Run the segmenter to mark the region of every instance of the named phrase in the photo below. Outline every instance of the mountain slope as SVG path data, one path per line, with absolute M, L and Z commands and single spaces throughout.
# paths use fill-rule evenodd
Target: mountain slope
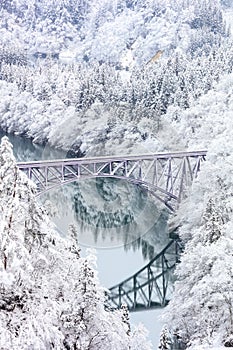
M 200 4 L 197 0 L 190 2 L 165 0 L 129 1 L 113 1 L 109 0 L 92 2 L 87 0 L 71 1 L 62 0 L 56 1 L 51 0 L 47 1 L 3 0 L 0 5 L 1 21 L 0 31 L 3 45 L 11 45 L 28 55 L 49 54 L 57 57 L 61 52 L 63 56 L 75 56 L 79 60 L 105 62 L 120 64 L 130 50 L 135 64 L 145 64 L 160 50 L 164 51 L 166 57 L 173 49 L 178 49 L 184 52 L 195 49 L 191 41 L 202 28 L 210 29 L 211 33 L 224 32 L 224 26 L 222 21 L 219 1 L 204 1 Z M 208 18 L 216 17 L 210 21 L 216 25 L 210 25 Z

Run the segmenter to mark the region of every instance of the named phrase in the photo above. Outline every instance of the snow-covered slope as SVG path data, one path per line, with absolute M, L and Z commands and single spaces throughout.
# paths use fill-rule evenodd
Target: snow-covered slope
M 185 146 L 192 149 L 203 148 L 208 148 L 206 161 L 202 166 L 198 177 L 195 181 L 185 202 L 181 203 L 177 216 L 178 220 L 182 223 L 179 233 L 185 243 L 185 249 L 177 269 L 177 281 L 173 298 L 166 313 L 166 318 L 171 328 L 177 332 L 188 349 L 221 349 L 224 343 L 226 348 L 233 345 L 231 324 L 232 320 L 232 277 L 233 273 L 232 262 L 233 237 L 232 233 L 233 213 L 232 189 L 233 149 L 232 137 L 233 83 L 233 74 L 223 77 L 213 90 L 201 98 L 197 104 L 181 115 L 179 122 L 174 122 L 178 133 L 183 140 Z
M 0 125 L 4 130 L 31 137 L 34 142 L 49 143 L 53 146 L 87 154 L 128 153 L 163 150 L 167 147 L 163 141 L 163 130 L 160 134 L 163 117 L 171 106 L 187 109 L 203 94 L 210 90 L 217 79 L 223 74 L 232 70 L 232 50 L 222 12 L 230 9 L 221 6 L 220 1 L 187 1 L 155 0 L 139 1 L 120 0 L 113 2 L 109 0 L 101 1 L 29 1 L 24 0 L 12 1 L 0 2 L 1 21 L 0 26 L 1 43 L 0 52 L 0 76 L 1 80 Z M 54 61 L 60 54 L 63 62 L 76 57 L 76 64 L 63 66 Z M 32 56 L 45 56 L 50 54 L 50 59 L 34 62 Z
M 191 49 L 191 38 L 199 29 L 208 24 L 208 17 L 215 15 L 219 20 L 218 7 L 218 0 L 213 1 L 211 7 L 207 1 L 200 4 L 197 0 L 189 2 L 166 0 L 151 0 L 141 1 L 117 0 L 93 1 L 85 0 L 73 1 L 59 0 L 55 1 L 51 0 L 33 1 L 19 0 L 17 1 L 3 1 L 0 5 L 0 12 L 2 20 L 0 24 L 1 45 L 12 46 L 30 56 L 35 55 L 49 54 L 57 57 L 60 53 L 62 57 L 71 58 L 75 57 L 79 60 L 112 62 L 120 65 L 131 52 L 134 63 L 145 64 L 160 50 L 164 50 L 164 55 L 168 56 L 172 49 L 177 49 L 184 51 Z

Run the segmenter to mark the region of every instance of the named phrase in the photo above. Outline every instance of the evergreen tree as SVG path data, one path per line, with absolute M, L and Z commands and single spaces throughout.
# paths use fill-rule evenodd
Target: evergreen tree
M 31 347 L 39 347 L 42 349 L 57 347 L 61 344 L 62 335 L 58 328 L 58 324 L 56 315 L 59 306 L 50 299 L 47 300 L 49 290 L 45 287 L 42 291 L 41 287 L 45 282 L 42 273 L 48 278 L 49 263 L 41 251 L 42 247 L 46 244 L 44 238 L 45 237 L 43 216 L 41 211 L 37 206 L 35 209 L 35 199 L 33 193 L 33 189 L 24 174 L 19 171 L 16 165 L 12 152 L 12 148 L 7 139 L 3 138 L 0 149 L 1 159 L 0 167 L 1 187 L 1 223 L 0 228 L 1 258 L 2 264 L 0 268 L 1 280 L 1 298 L 0 319 L 1 326 L 5 331 L 5 337 L 1 339 L 1 347 L 16 349 L 16 348 L 27 349 Z M 47 332 L 48 327 L 52 327 L 50 333 Z
M 167 327 L 164 327 L 161 332 L 160 337 L 159 349 L 163 350 L 167 350 L 171 349 L 171 338 L 168 330 Z
M 221 227 L 224 223 L 223 215 L 223 211 L 219 212 L 220 208 L 217 209 L 212 198 L 211 197 L 208 203 L 207 202 L 206 210 L 203 216 L 203 219 L 205 227 L 205 242 L 210 244 L 216 242 L 221 236 Z

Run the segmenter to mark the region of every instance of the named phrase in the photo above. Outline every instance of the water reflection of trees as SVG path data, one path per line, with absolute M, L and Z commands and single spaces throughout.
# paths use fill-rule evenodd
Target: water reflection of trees
M 122 186 L 122 180 L 104 178 L 86 182 L 82 184 L 80 189 L 80 184 L 76 184 L 74 198 L 74 208 L 77 220 L 81 224 L 82 230 L 91 225 L 95 242 L 103 240 L 110 239 L 123 244 L 126 250 L 132 249 L 135 250 L 141 249 L 142 253 L 145 258 L 151 258 L 161 250 L 167 242 L 168 238 L 167 229 L 168 212 L 164 209 L 158 208 L 152 199 L 143 191 L 139 187 L 129 184 L 124 181 L 124 186 Z M 102 199 L 103 203 L 96 205 L 91 194 L 96 192 L 97 187 L 100 201 Z M 113 200 L 113 206 L 107 204 Z M 130 195 L 125 193 L 129 191 Z
M 111 242 L 113 247 L 119 246 L 123 245 L 126 251 L 133 249 L 135 251 L 141 249 L 144 259 L 151 259 L 165 246 L 168 240 L 167 226 L 168 212 L 163 208 L 158 208 L 152 199 L 144 192 L 131 184 L 119 184 L 111 179 L 104 179 L 103 183 L 92 179 L 81 183 L 75 182 L 51 191 L 43 195 L 42 202 L 48 201 L 55 205 L 57 213 L 56 217 L 62 221 L 62 227 L 64 235 L 68 227 L 70 217 L 74 221 L 78 228 L 80 241 L 85 240 L 85 236 L 87 232 L 91 232 L 96 247 L 101 247 L 103 242 Z M 127 191 L 134 192 L 128 195 Z M 125 199 L 130 199 L 128 203 Z M 98 199 L 96 190 L 99 194 Z

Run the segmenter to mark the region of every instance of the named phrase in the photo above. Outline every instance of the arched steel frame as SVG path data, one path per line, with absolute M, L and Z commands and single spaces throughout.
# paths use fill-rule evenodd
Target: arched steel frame
M 197 151 L 193 152 L 180 152 L 138 155 L 86 158 L 40 161 L 22 163 L 18 163 L 18 167 L 27 174 L 27 175 L 36 185 L 39 194 L 61 185 L 71 182 L 92 178 L 103 177 L 109 177 L 121 179 L 128 181 L 136 185 L 139 185 L 154 196 L 168 207 L 171 211 L 175 211 L 182 198 L 186 196 L 192 182 L 200 169 L 201 163 L 205 158 L 207 151 Z

